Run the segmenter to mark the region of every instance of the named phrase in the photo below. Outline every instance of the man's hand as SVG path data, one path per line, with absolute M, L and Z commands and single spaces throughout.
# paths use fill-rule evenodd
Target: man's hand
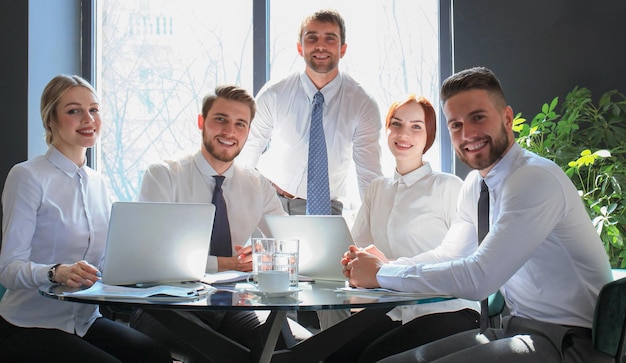
M 371 244 L 370 245 L 362 249 L 364 251 L 374 255 L 380 259 L 385 263 L 388 263 L 389 261 L 387 258 L 375 245 Z
M 344 276 L 348 277 L 349 283 L 353 286 L 367 288 L 373 288 L 380 287 L 376 278 L 376 275 L 381 266 L 385 264 L 386 258 L 375 246 L 373 250 L 374 253 L 370 253 L 355 246 L 350 246 L 348 251 L 347 251 L 341 261 L 343 268 Z M 382 256 L 382 260 L 378 255 Z
M 252 271 L 252 247 L 250 246 L 242 247 L 244 246 L 235 246 L 235 248 L 237 255 L 233 257 L 217 257 L 218 263 L 218 271 L 236 270 L 246 272 Z

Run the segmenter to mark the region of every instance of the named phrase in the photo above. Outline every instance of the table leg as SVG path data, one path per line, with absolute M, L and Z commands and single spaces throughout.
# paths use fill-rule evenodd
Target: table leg
M 364 309 L 352 315 L 348 318 L 320 332 L 305 340 L 300 342 L 290 349 L 285 351 L 278 351 L 274 353 L 272 363 L 287 362 L 319 362 L 336 351 L 358 334 L 368 328 L 371 314 L 380 314 L 381 308 L 376 309 Z
M 261 338 L 255 346 L 250 349 L 224 336 L 199 320 L 194 318 L 193 314 L 187 314 L 169 310 L 150 310 L 149 314 L 168 327 L 194 347 L 199 353 L 211 360 L 222 360 L 227 356 L 229 361 L 238 362 L 248 361 L 252 362 L 267 363 L 271 361 L 278 338 L 285 328 L 289 331 L 284 334 L 291 334 L 287 324 L 286 311 L 272 311 L 261 328 Z
M 258 362 L 263 363 L 271 361 L 278 338 L 281 333 L 283 328 L 287 323 L 286 316 L 287 312 L 283 310 L 278 311 L 271 311 L 262 328 L 262 336 L 265 338 L 252 348 L 250 354 L 252 362 Z

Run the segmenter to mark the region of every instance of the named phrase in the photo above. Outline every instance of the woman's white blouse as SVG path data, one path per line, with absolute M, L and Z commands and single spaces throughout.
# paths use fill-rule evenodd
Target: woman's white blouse
M 449 228 L 458 218 L 456 211 L 457 198 L 463 182 L 456 175 L 433 172 L 429 163 L 425 163 L 423 166 L 405 175 L 401 175 L 396 172 L 393 178 L 379 178 L 373 181 L 368 189 L 351 231 L 354 239 L 360 248 L 374 243 L 391 261 L 403 257 L 411 257 L 433 249 L 440 245 Z M 405 323 L 417 317 L 431 313 L 459 310 L 469 308 L 479 311 L 479 303 L 466 300 L 456 299 L 447 301 L 413 306 L 406 306 L 392 310 L 389 314 L 395 320 L 401 320 Z
M 6 287 L 7 291 L 0 301 L 0 315 L 15 326 L 28 327 L 54 328 L 83 336 L 96 318 L 100 316 L 97 305 L 74 303 L 54 300 L 40 295 L 38 290 L 49 284 L 47 276 L 49 268 L 58 263 L 72 264 L 83 259 L 100 268 L 104 253 L 111 205 L 103 178 L 95 171 L 85 166 L 78 167 L 51 145 L 46 154 L 14 166 L 8 174 L 2 195 L 3 217 L 2 229 L 3 235 L 0 256 L 0 283 Z

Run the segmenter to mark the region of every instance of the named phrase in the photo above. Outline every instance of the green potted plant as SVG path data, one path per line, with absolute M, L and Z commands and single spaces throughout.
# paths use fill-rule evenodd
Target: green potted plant
M 626 112 L 626 96 L 615 90 L 604 93 L 595 105 L 590 90 L 583 87 L 575 87 L 566 97 L 559 114 L 557 113 L 558 97 L 543 105 L 541 111 L 529 122 L 519 114 L 515 116 L 513 128 L 517 135 L 516 140 L 521 146 L 540 155 L 552 160 L 564 170 L 576 186 L 597 231 L 603 242 L 613 268 L 626 268 L 626 190 Z

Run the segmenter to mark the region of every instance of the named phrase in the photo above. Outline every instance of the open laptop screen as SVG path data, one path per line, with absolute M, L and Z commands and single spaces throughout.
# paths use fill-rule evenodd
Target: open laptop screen
M 348 249 L 349 245 L 354 244 L 350 231 L 343 216 L 333 215 L 329 216 L 325 215 L 265 215 L 264 219 L 269 231 L 269 237 L 280 238 L 299 238 L 299 274 L 314 278 L 314 279 L 343 281 L 347 279 L 343 275 L 340 261 L 343 255 Z
M 112 207 L 102 274 L 102 282 L 111 285 L 126 285 L 146 283 L 197 281 L 203 277 L 207 261 L 215 211 L 214 205 L 210 204 L 137 202 L 115 202 Z

